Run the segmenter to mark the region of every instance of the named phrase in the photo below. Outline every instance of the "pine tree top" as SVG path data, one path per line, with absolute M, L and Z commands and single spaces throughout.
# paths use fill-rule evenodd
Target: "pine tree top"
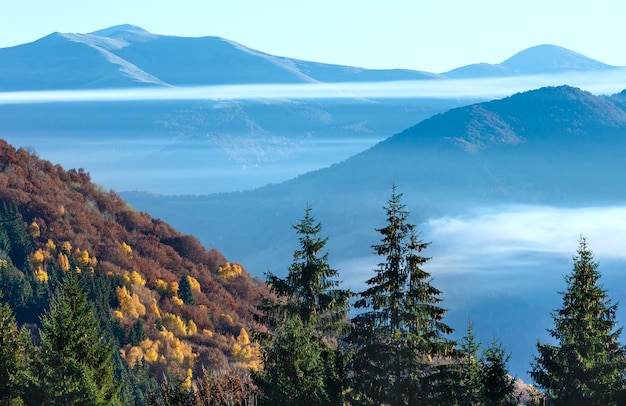
M 560 405 L 605 405 L 620 404 L 618 399 L 624 395 L 626 362 L 626 352 L 618 340 L 622 329 L 615 329 L 617 305 L 610 300 L 606 291 L 599 284 L 601 274 L 585 239 L 581 237 L 576 255 L 573 259 L 573 270 L 565 279 L 567 289 L 562 292 L 562 307 L 552 312 L 554 328 L 548 330 L 557 344 L 537 344 L 539 354 L 532 364 L 531 376 L 539 386 L 544 389 L 549 402 Z

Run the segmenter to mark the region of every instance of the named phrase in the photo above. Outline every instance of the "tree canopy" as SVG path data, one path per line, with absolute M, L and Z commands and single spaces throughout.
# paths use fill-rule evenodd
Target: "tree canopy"
M 339 288 L 338 272 L 328 264 L 328 252 L 323 252 L 327 239 L 320 236 L 322 225 L 311 215 L 311 207 L 307 207 L 303 218 L 293 227 L 299 236 L 299 248 L 295 250 L 286 278 L 281 278 L 269 272 L 266 278 L 271 290 L 276 296 L 276 300 L 266 300 L 259 308 L 262 314 L 261 318 L 271 330 L 268 334 L 262 335 L 261 346 L 265 370 L 256 376 L 259 386 L 265 393 L 269 404 L 293 403 L 307 405 L 340 404 L 343 393 L 344 378 L 340 342 L 347 325 L 350 292 Z
M 385 209 L 387 221 L 385 226 L 376 230 L 381 234 L 381 242 L 373 246 L 374 253 L 382 258 L 373 276 L 366 281 L 368 288 L 360 293 L 354 306 L 359 312 L 353 319 L 354 328 L 350 340 L 354 350 L 353 365 L 355 393 L 360 402 L 388 403 L 396 405 L 421 403 L 427 403 L 436 392 L 432 387 L 441 381 L 437 376 L 439 372 L 438 364 L 435 359 L 451 355 L 455 344 L 445 337 L 454 330 L 442 321 L 446 310 L 440 306 L 440 292 L 432 283 L 432 276 L 421 268 L 430 258 L 420 255 L 429 245 L 418 238 L 414 225 L 408 222 L 409 213 L 401 201 L 402 194 L 398 193 L 394 184 L 391 196 Z

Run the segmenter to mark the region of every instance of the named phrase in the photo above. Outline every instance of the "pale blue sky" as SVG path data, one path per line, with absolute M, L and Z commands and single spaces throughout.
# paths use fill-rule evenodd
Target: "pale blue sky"
M 184 36 L 220 36 L 268 53 L 314 61 L 375 68 L 403 68 L 439 72 L 476 62 L 499 63 L 522 49 L 546 43 L 562 46 L 609 64 L 626 66 L 626 25 L 623 21 L 626 9 L 624 0 L 533 0 L 517 1 L 495 0 L 387 0 L 323 0 L 309 1 L 285 0 L 110 0 L 97 2 L 81 0 L 19 0 L 4 3 L 0 15 L 0 48 L 33 41 L 54 31 L 84 33 L 123 23 L 138 25 L 154 33 Z

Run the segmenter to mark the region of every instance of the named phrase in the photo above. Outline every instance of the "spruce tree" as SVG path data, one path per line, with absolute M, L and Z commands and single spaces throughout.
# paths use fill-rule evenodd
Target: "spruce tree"
M 265 370 L 255 375 L 255 381 L 263 394 L 260 400 L 260 405 L 277 405 L 281 404 L 306 405 L 314 406 L 321 405 L 342 404 L 336 399 L 330 399 L 330 393 L 327 389 L 327 380 L 325 376 L 325 368 L 323 364 L 322 348 L 323 344 L 310 325 L 305 325 L 297 315 L 287 319 L 273 330 L 271 342 L 263 344 L 262 356 Z
M 266 399 L 270 404 L 301 403 L 314 405 L 321 404 L 340 404 L 343 391 L 343 358 L 339 342 L 347 325 L 350 291 L 339 289 L 338 271 L 329 266 L 328 253 L 323 252 L 328 239 L 320 237 L 322 226 L 311 214 L 311 208 L 307 206 L 303 219 L 293 227 L 299 236 L 300 247 L 296 250 L 286 278 L 281 278 L 268 271 L 267 282 L 277 299 L 264 301 L 260 307 L 261 319 L 270 329 L 269 333 L 261 337 L 261 349 L 265 370 L 256 375 L 256 383 L 269 395 Z
M 19 356 L 19 351 L 16 351 L 18 331 L 15 318 L 8 304 L 2 303 L 0 306 L 0 402 L 6 402 L 5 396 L 7 396 L 14 391 L 15 377 L 20 369 L 24 367 Z
M 624 347 L 617 341 L 622 329 L 617 329 L 615 320 L 617 305 L 608 298 L 607 292 L 598 283 L 601 275 L 585 240 L 581 238 L 571 274 L 565 277 L 567 290 L 562 293 L 562 307 L 551 313 L 555 328 L 548 330 L 556 344 L 537 343 L 538 354 L 532 365 L 531 376 L 539 387 L 543 389 L 549 405 L 623 405 L 626 401 L 624 397 L 626 362 Z
M 432 285 L 431 275 L 420 267 L 430 259 L 420 254 L 430 245 L 418 239 L 413 224 L 408 223 L 409 213 L 401 202 L 401 195 L 393 185 L 391 197 L 386 208 L 387 226 L 376 230 L 382 235 L 381 243 L 373 246 L 374 252 L 383 259 L 375 271 L 375 276 L 366 281 L 369 287 L 361 293 L 354 306 L 362 312 L 353 318 L 354 328 L 350 340 L 355 350 L 353 368 L 355 395 L 361 403 L 388 403 L 393 405 L 438 403 L 436 385 L 442 381 L 436 359 L 450 355 L 455 344 L 444 336 L 454 331 L 442 321 L 446 310 L 439 306 L 441 292 Z
M 137 320 L 130 329 L 128 342 L 133 346 L 139 346 L 141 342 L 147 338 L 147 335 L 145 331 L 144 324 L 141 318 L 138 318 Z
M 77 276 L 72 273 L 66 279 L 60 290 L 52 300 L 49 311 L 42 317 L 40 335 L 41 343 L 34 373 L 38 387 L 39 401 L 54 405 L 112 405 L 119 404 L 118 394 L 120 385 L 115 381 L 113 347 L 104 339 L 93 307 L 80 287 Z
M 31 345 L 28 331 L 24 329 L 19 330 L 15 317 L 10 307 L 7 303 L 0 303 L 0 405 L 11 404 L 19 404 L 26 389 L 29 378 L 28 373 L 29 353 Z M 3 296 L 0 291 L 0 298 Z
M 10 205 L 3 201 L 0 207 L 0 253 L 6 254 L 19 269 L 23 268 L 26 263 L 29 248 L 32 246 L 32 240 L 28 233 L 27 225 L 17 207 Z
M 498 340 L 494 339 L 483 352 L 482 357 L 482 385 L 484 401 L 483 405 L 488 406 L 514 406 L 518 404 L 518 400 L 515 395 L 515 381 L 509 374 L 507 365 L 511 355 L 506 353 L 501 344 Z
M 483 405 L 483 395 L 482 372 L 483 366 L 479 352 L 481 347 L 481 342 L 476 338 L 471 321 L 468 321 L 467 330 L 459 345 L 458 354 L 458 364 L 453 363 L 449 368 L 452 372 L 452 385 L 451 396 L 458 400 L 459 405 L 474 406 Z
M 303 219 L 293 227 L 299 236 L 300 248 L 294 252 L 293 261 L 289 267 L 287 277 L 283 279 L 268 271 L 267 282 L 273 291 L 281 299 L 271 313 L 286 313 L 299 316 L 305 325 L 311 325 L 317 330 L 334 333 L 342 329 L 345 325 L 345 320 L 349 306 L 348 302 L 350 291 L 339 289 L 338 271 L 331 268 L 328 262 L 328 252 L 322 253 L 329 239 L 320 237 L 322 226 L 311 214 L 311 207 L 307 207 Z
M 192 305 L 195 303 L 190 283 L 188 278 L 185 274 L 180 280 L 178 288 L 178 296 L 185 304 Z

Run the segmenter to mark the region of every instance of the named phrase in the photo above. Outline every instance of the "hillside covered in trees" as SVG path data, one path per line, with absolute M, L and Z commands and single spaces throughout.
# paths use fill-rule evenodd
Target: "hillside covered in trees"
M 90 176 L 82 170 L 68 170 L 41 159 L 31 151 L 15 148 L 0 139 L 0 289 L 3 294 L 1 301 L 7 303 L 15 314 L 17 324 L 28 329 L 36 344 L 40 344 L 41 316 L 49 312 L 51 299 L 61 290 L 68 275 L 75 275 L 79 289 L 87 294 L 104 336 L 115 348 L 112 357 L 117 360 L 116 379 L 124 381 L 127 403 L 142 402 L 163 376 L 181 380 L 189 388 L 192 379 L 201 376 L 203 369 L 224 370 L 240 366 L 247 370 L 258 368 L 259 362 L 256 349 L 250 342 L 251 331 L 260 329 L 252 317 L 261 294 L 267 290 L 260 280 L 252 278 L 239 264 L 230 262 L 215 249 L 207 250 L 194 237 L 181 234 L 164 222 L 134 210 L 115 193 L 90 182 Z
M 92 184 L 87 172 L 65 169 L 38 158 L 33 152 L 0 142 L 0 384 L 0 404 L 105 405 L 533 405 L 621 405 L 626 397 L 626 352 L 619 340 L 622 331 L 616 320 L 617 308 L 600 282 L 600 272 L 585 239 L 581 237 L 572 273 L 565 277 L 562 306 L 552 312 L 551 342 L 538 342 L 530 373 L 539 389 L 516 380 L 508 372 L 509 354 L 497 337 L 484 346 L 474 335 L 471 319 L 458 343 L 449 337 L 456 328 L 445 321 L 447 310 L 432 275 L 426 269 L 430 243 L 422 240 L 395 185 L 385 207 L 385 224 L 375 229 L 380 239 L 372 248 L 379 261 L 361 293 L 341 288 L 340 274 L 329 262 L 322 227 L 309 206 L 293 228 L 299 243 L 284 278 L 268 272 L 265 281 L 251 278 L 239 264 L 227 261 L 217 250 L 207 251 L 194 237 L 181 234 L 165 223 L 133 210 L 115 193 Z

